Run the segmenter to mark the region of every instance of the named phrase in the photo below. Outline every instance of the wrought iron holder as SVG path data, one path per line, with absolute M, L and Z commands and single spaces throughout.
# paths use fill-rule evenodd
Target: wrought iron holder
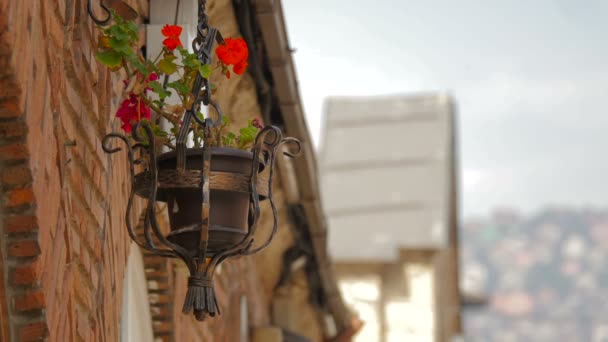
M 183 313 L 194 312 L 196 319 L 203 321 L 207 315 L 213 316 L 221 314 L 213 285 L 214 272 L 221 263 L 230 257 L 257 253 L 270 244 L 278 229 L 277 209 L 273 199 L 273 176 L 276 158 L 283 144 L 290 145 L 283 153 L 290 157 L 296 157 L 301 151 L 300 141 L 293 138 L 284 138 L 280 129 L 274 126 L 267 126 L 258 133 L 251 151 L 235 150 L 251 163 L 246 174 L 212 169 L 220 162 L 216 160 L 219 149 L 213 146 L 212 127 L 221 121 L 222 111 L 211 98 L 208 80 L 198 75 L 194 83 L 193 92 L 195 100 L 191 108 L 185 112 L 176 142 L 175 156 L 175 162 L 167 164 L 167 153 L 160 154 L 151 126 L 146 122 L 135 123 L 130 137 L 116 132 L 110 133 L 103 138 L 102 147 L 106 153 L 116 153 L 123 148 L 110 146 L 110 140 L 118 139 L 124 144 L 129 162 L 131 186 L 125 217 L 128 234 L 141 248 L 161 256 L 182 259 L 189 271 L 188 289 L 183 307 Z M 166 201 L 171 214 L 181 210 L 172 194 L 181 191 L 189 191 L 199 194 L 202 208 L 197 208 L 199 217 L 188 217 L 194 223 L 178 227 L 167 235 L 162 233 L 155 208 L 157 201 Z M 232 234 L 239 229 L 215 225 L 211 213 L 214 206 L 211 199 L 218 193 L 245 194 L 248 199 L 246 206 L 246 229 L 240 231 L 239 235 Z M 224 42 L 217 29 L 209 27 L 205 10 L 205 0 L 199 0 L 199 15 L 198 34 L 192 45 L 201 63 L 210 63 L 213 44 Z M 273 215 L 273 227 L 270 235 L 259 246 L 253 247 L 261 211 L 260 201 L 268 198 Z M 131 217 L 135 195 L 147 200 L 143 225 L 143 239 L 137 239 Z M 192 119 L 203 128 L 204 144 L 202 149 L 186 149 L 186 142 Z M 196 114 L 201 104 L 215 108 L 217 120 L 199 118 Z M 226 232 L 230 233 L 233 240 L 218 240 Z M 177 239 L 176 236 L 195 237 L 186 241 Z M 267 172 L 259 173 L 266 167 Z

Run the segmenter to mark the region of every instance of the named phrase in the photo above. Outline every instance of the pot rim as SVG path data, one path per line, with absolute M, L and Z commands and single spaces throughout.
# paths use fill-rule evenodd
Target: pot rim
M 235 157 L 244 158 L 248 159 L 253 160 L 253 152 L 235 148 L 229 147 L 219 147 L 213 146 L 211 152 L 212 150 L 212 155 L 218 155 Z M 167 152 L 160 154 L 157 158 L 157 162 L 159 162 L 174 158 L 177 156 L 177 150 Z M 203 148 L 186 148 L 186 157 L 197 155 L 202 155 Z M 264 165 L 264 161 L 260 158 L 260 164 Z

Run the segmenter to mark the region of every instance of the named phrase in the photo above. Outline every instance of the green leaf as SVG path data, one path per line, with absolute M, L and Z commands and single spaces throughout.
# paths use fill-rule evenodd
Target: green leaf
M 239 144 L 241 148 L 246 148 L 249 144 L 253 143 L 258 132 L 257 128 L 252 126 L 248 126 L 248 127 L 241 128 L 239 132 L 240 132 Z
M 150 72 L 146 67 L 146 65 L 139 60 L 135 54 L 128 59 L 130 60 L 132 65 L 145 77 L 147 77 L 150 73 Z
M 110 50 L 106 50 L 100 52 L 96 54 L 96 59 L 102 64 L 110 68 L 115 68 L 119 67 L 122 63 L 122 54 L 116 51 Z
M 228 147 L 232 147 L 236 145 L 236 136 L 234 133 L 230 132 L 229 131 L 226 135 L 222 136 L 222 145 Z
M 177 69 L 178 65 L 174 63 L 171 59 L 163 58 L 165 59 L 160 60 L 157 65 L 158 69 L 165 74 L 169 75 L 174 73 Z
M 167 85 L 168 88 L 172 88 L 178 91 L 180 94 L 185 95 L 190 93 L 190 88 L 185 84 L 181 82 L 177 81 L 173 82 L 171 82 L 167 84 Z
M 137 40 L 138 38 L 138 28 L 137 24 L 133 21 L 127 21 L 125 27 L 126 27 L 126 31 L 130 34 L 132 39 Z
M 177 59 L 177 56 L 174 55 L 170 53 L 168 53 L 164 55 L 163 58 L 164 59 L 169 61 L 173 61 Z
M 209 65 L 207 64 L 202 64 L 198 69 L 198 71 L 203 78 L 209 78 L 211 73 L 211 69 Z
M 124 41 L 129 41 L 131 37 L 130 36 L 129 32 L 127 32 L 121 24 L 118 23 L 113 25 L 108 28 L 107 33 L 111 36 L 119 40 Z
M 114 9 L 110 8 L 109 10 L 114 20 L 117 24 L 121 24 L 124 23 L 124 18 L 117 13 Z
M 184 65 L 185 66 L 192 69 L 197 69 L 200 67 L 201 63 L 196 56 L 197 55 L 185 54 L 187 55 L 182 55 L 182 61 Z
M 204 121 L 205 119 L 205 118 L 202 112 L 198 111 L 197 110 L 196 114 L 201 121 Z
M 157 125 L 153 124 L 151 124 L 151 126 L 153 133 L 157 136 L 164 137 L 168 136 L 168 133 L 166 132 Z
M 157 81 L 152 81 L 154 82 L 149 82 L 148 85 L 159 97 L 162 100 L 171 95 L 171 92 L 163 88 L 163 86 Z
M 156 72 L 158 75 L 160 72 L 154 63 L 148 59 L 144 62 L 146 63 L 146 67 L 150 72 Z
M 119 52 L 121 52 L 128 55 L 133 53 L 132 46 L 131 48 L 129 40 L 124 40 L 118 39 L 115 37 L 111 37 L 108 42 L 110 47 L 115 50 Z
M 222 125 L 227 126 L 231 124 L 231 120 L 227 115 L 223 115 L 222 118 Z

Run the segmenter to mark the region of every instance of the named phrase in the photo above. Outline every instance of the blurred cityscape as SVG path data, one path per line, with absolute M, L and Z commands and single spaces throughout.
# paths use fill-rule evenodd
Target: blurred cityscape
M 513 210 L 497 210 L 491 217 L 467 220 L 461 227 L 461 286 L 466 293 L 486 296 L 485 305 L 467 305 L 463 312 L 465 336 L 471 341 L 608 341 L 608 254 L 608 210 L 563 208 L 551 208 L 528 215 L 523 215 Z

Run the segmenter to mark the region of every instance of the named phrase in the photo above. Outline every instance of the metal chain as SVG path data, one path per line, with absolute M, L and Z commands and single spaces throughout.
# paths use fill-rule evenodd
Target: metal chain
M 211 122 L 214 126 L 221 122 L 222 113 L 218 106 L 211 98 L 211 91 L 208 79 L 202 77 L 199 72 L 196 77 L 192 90 L 194 96 L 194 100 L 191 108 L 186 111 L 183 118 L 179 133 L 176 140 L 177 160 L 177 169 L 185 170 L 186 154 L 186 142 L 192 119 L 205 128 Z M 197 35 L 192 43 L 192 47 L 198 58 L 201 64 L 210 64 L 212 60 L 211 53 L 214 42 L 223 43 L 223 40 L 218 30 L 209 26 L 206 10 L 206 0 L 199 0 Z M 201 103 L 206 106 L 211 105 L 217 111 L 218 117 L 216 121 L 204 120 L 198 116 L 198 113 Z
M 192 43 L 192 47 L 195 53 L 199 54 L 199 48 L 205 42 L 206 31 L 209 27 L 208 22 L 208 18 L 206 12 L 206 0 L 199 0 L 198 19 L 197 32 L 197 36 Z

